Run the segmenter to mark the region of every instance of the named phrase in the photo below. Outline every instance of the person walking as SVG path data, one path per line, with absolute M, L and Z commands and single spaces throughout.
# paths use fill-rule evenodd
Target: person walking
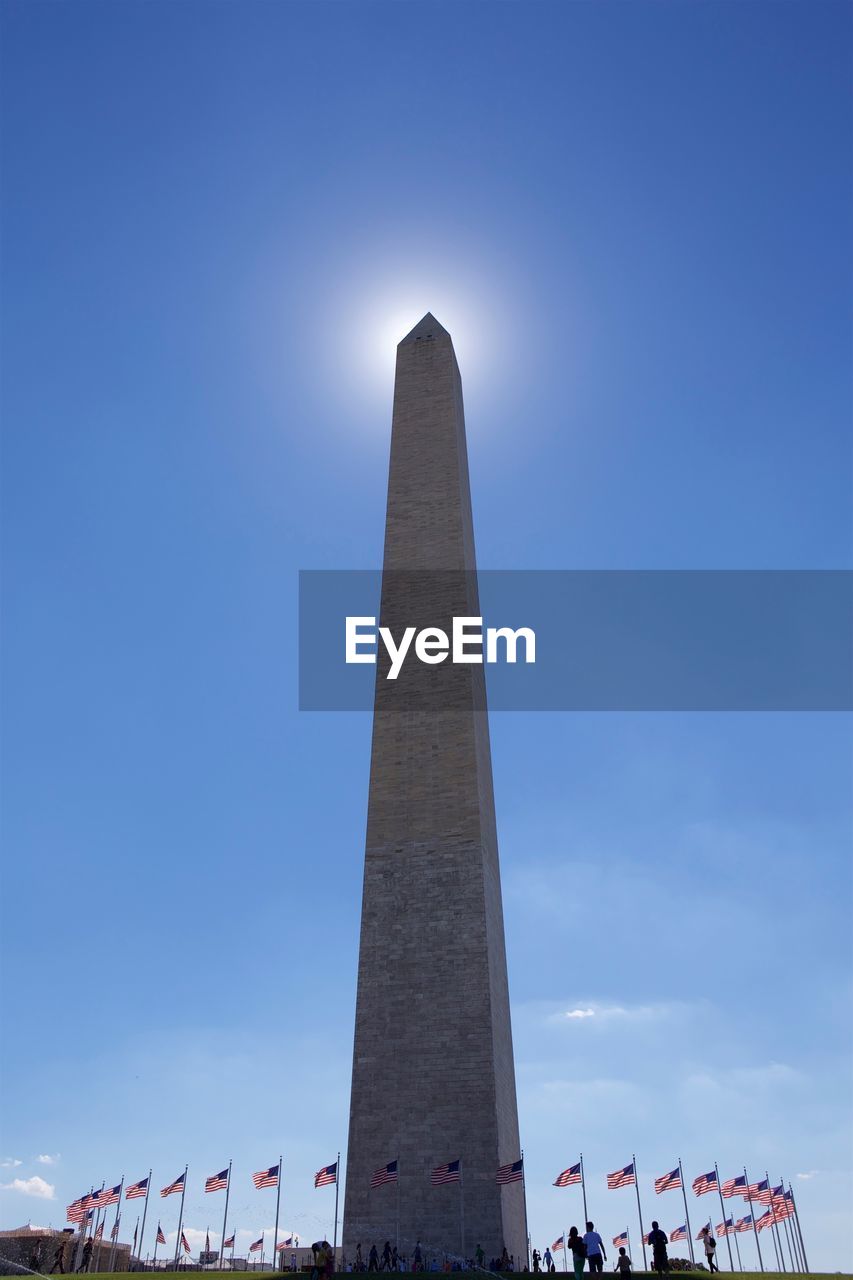
M 76 1270 L 77 1273 L 88 1272 L 94 1246 L 92 1238 L 88 1238 L 85 1243 L 83 1249 L 82 1258 L 80 1264 Z
M 390 1241 L 386 1241 L 383 1248 L 382 1257 L 382 1262 L 380 1270 L 391 1270 L 391 1248 Z
M 477 1266 L 478 1268 L 482 1269 L 485 1259 L 485 1255 L 482 1247 L 479 1243 L 476 1248 L 475 1254 Z
M 368 1268 L 368 1272 L 379 1272 L 379 1261 L 378 1252 L 375 1243 L 371 1245 L 369 1253 Z
M 537 1274 L 540 1272 L 540 1268 L 541 1256 L 538 1250 L 534 1248 L 532 1254 L 533 1272 Z
M 632 1264 L 624 1246 L 620 1246 L 614 1269 L 619 1272 L 621 1280 L 628 1280 L 631 1274 Z
M 586 1232 L 583 1238 L 586 1249 L 586 1255 L 589 1262 L 589 1273 L 601 1273 L 603 1269 L 603 1260 L 607 1258 L 600 1234 L 594 1230 L 594 1223 L 590 1221 L 586 1225 Z
M 63 1238 L 59 1243 L 55 1252 L 50 1270 L 48 1274 L 53 1274 L 58 1270 L 60 1274 L 65 1274 L 65 1267 L 64 1263 L 66 1242 Z
M 570 1227 L 567 1244 L 573 1255 L 573 1265 L 575 1280 L 580 1280 L 584 1272 L 584 1264 L 586 1260 L 587 1254 L 584 1238 L 579 1235 L 577 1227 Z
M 542 1259 L 545 1265 L 546 1272 L 549 1273 L 555 1269 L 553 1263 L 552 1255 L 549 1247 L 546 1247 L 546 1249 Z
M 708 1226 L 702 1228 L 701 1234 L 706 1260 L 708 1267 L 710 1273 L 717 1272 L 720 1270 L 715 1261 L 716 1242 Z
M 666 1233 L 661 1230 L 657 1221 L 653 1221 L 651 1230 L 647 1240 L 653 1251 L 653 1270 L 659 1275 L 663 1275 L 668 1269 L 668 1258 L 667 1249 L 668 1239 Z

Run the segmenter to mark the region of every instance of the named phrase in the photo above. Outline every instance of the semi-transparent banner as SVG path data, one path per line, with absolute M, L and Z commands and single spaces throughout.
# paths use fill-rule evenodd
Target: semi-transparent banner
M 853 707 L 853 574 L 847 571 L 487 571 L 481 572 L 306 570 L 299 578 L 299 706 L 305 710 L 434 710 L 483 708 L 487 691 L 489 710 L 850 711 Z

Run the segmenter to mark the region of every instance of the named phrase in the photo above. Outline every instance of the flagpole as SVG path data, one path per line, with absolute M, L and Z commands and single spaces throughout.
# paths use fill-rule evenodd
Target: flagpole
M 178 1234 L 177 1233 L 176 1248 L 174 1262 L 175 1269 L 178 1270 L 179 1254 L 181 1243 L 181 1237 L 183 1213 L 188 1171 L 188 1166 L 187 1164 L 183 1178 L 181 1203 L 179 1215 Z
M 340 1150 L 337 1154 L 335 1184 L 336 1188 L 335 1197 L 335 1215 L 333 1245 L 333 1265 L 336 1270 L 337 1266 L 337 1239 L 339 1199 L 340 1165 Z
M 152 1269 L 156 1269 L 156 1265 L 157 1249 L 159 1241 L 159 1236 L 161 1229 L 161 1224 L 158 1219 L 157 1235 L 155 1238 L 155 1242 L 152 1260 Z
M 233 1160 L 229 1160 L 228 1175 L 226 1185 L 226 1194 L 224 1215 L 223 1220 L 222 1239 L 219 1257 L 219 1265 L 218 1269 L 222 1270 L 223 1257 L 224 1253 L 224 1244 L 226 1237 L 227 1218 L 230 1190 L 230 1180 Z
M 806 1268 L 804 1264 L 803 1255 L 798 1241 L 795 1221 L 792 1215 L 790 1224 L 791 1230 L 791 1234 L 798 1263 L 799 1269 L 805 1272 Z M 789 1182 L 789 1191 L 791 1199 L 791 1209 L 794 1210 L 793 1192 Z
M 791 1216 L 790 1211 L 786 1213 L 785 1225 L 789 1246 L 789 1254 L 792 1258 L 792 1270 L 802 1270 L 802 1264 L 799 1256 L 793 1222 L 789 1220 Z M 783 1196 L 785 1194 L 784 1179 L 781 1181 L 783 1192 Z
M 679 1169 L 679 1173 L 683 1195 L 684 1206 L 690 1256 L 691 1263 L 695 1262 L 693 1247 L 692 1234 L 686 1197 L 686 1191 L 681 1158 L 679 1157 L 678 1163 Z
M 460 1157 L 459 1164 L 459 1179 L 460 1201 L 460 1222 L 461 1244 L 461 1260 L 464 1266 L 465 1258 L 465 1229 L 463 1175 L 463 1163 Z
M 121 1204 L 124 1188 L 124 1181 L 125 1175 L 122 1174 L 119 1196 L 116 1206 L 116 1215 L 113 1230 L 115 1233 L 115 1237 L 112 1242 L 108 1266 L 108 1270 L 112 1273 L 114 1269 L 114 1263 L 115 1253 L 118 1236 L 118 1226 L 121 1208 Z
M 746 1185 L 747 1200 L 750 1207 L 750 1215 L 752 1222 L 753 1232 L 757 1248 L 761 1272 L 765 1270 L 759 1242 L 754 1210 L 750 1190 L 750 1185 L 746 1167 L 744 1167 L 744 1177 Z
M 732 1218 L 735 1244 L 738 1260 L 738 1271 L 741 1272 L 743 1271 L 739 1249 L 739 1243 L 737 1237 L 737 1231 L 734 1225 L 734 1213 L 732 1213 Z
M 138 1243 L 137 1257 L 141 1257 L 143 1239 L 144 1235 L 148 1201 L 148 1197 L 150 1193 L 152 1174 L 152 1170 L 149 1169 L 144 1206 L 142 1217 L 142 1228 Z
M 723 1216 L 723 1224 L 726 1220 L 726 1214 L 722 1194 L 719 1173 L 717 1164 L 715 1161 L 715 1170 L 717 1187 Z M 734 1267 L 730 1241 L 727 1233 L 726 1239 L 730 1263 L 730 1268 L 733 1273 Z M 735 1216 L 732 1213 L 732 1218 Z
M 568 1268 L 567 1263 L 567 1254 L 568 1250 L 567 1243 L 567 1235 L 564 1227 L 563 1236 L 563 1242 L 564 1264 L 564 1272 L 567 1272 Z
M 636 1155 L 632 1154 L 632 1159 L 639 1220 L 644 1263 L 644 1270 L 647 1270 L 646 1244 L 641 1211 L 639 1192 L 639 1183 L 636 1159 Z
M 769 1171 L 765 1170 L 765 1178 L 767 1185 L 774 1233 L 776 1238 L 774 1242 L 777 1249 L 777 1254 L 781 1262 L 781 1270 L 786 1273 L 787 1269 L 785 1264 L 784 1253 L 782 1247 L 782 1243 L 778 1228 L 778 1221 L 776 1216 L 773 1192 L 769 1177 Z
M 140 1218 L 138 1214 L 134 1231 L 133 1242 L 131 1251 L 131 1255 L 137 1250 L 138 1240 L 138 1233 Z M 139 1257 L 138 1252 L 136 1257 Z
M 788 1247 L 788 1254 L 792 1273 L 799 1269 L 794 1260 L 793 1252 L 791 1246 L 791 1240 L 788 1222 L 788 1215 L 786 1211 L 786 1215 L 782 1220 L 786 1242 Z M 780 1179 L 780 1184 L 782 1188 L 784 1198 L 784 1182 Z
M 800 1249 L 805 1271 L 808 1272 L 808 1266 L 806 1253 L 801 1228 L 798 1211 L 792 1185 L 789 1181 L 789 1189 L 794 1209 L 794 1214 L 797 1232 L 799 1239 Z
M 530 1239 L 528 1223 L 527 1203 L 526 1196 L 526 1176 L 524 1164 L 524 1153 L 522 1148 L 521 1152 L 522 1174 L 522 1182 L 524 1206 L 525 1230 L 525 1238 L 527 1258 L 527 1268 L 531 1269 L 530 1244 Z
M 280 1153 L 279 1166 L 278 1165 L 277 1187 L 276 1212 L 274 1234 L 273 1264 L 275 1263 L 279 1221 L 280 1192 L 281 1188 L 282 1172 L 282 1164 L 283 1158 Z
M 586 1223 L 588 1220 L 587 1203 L 586 1199 L 585 1180 L 583 1160 L 583 1156 L 580 1152 L 580 1164 L 581 1180 L 584 1214 L 584 1225 L 586 1231 Z
M 630 1233 L 629 1228 L 626 1224 L 626 1236 L 628 1248 L 628 1256 L 631 1257 Z

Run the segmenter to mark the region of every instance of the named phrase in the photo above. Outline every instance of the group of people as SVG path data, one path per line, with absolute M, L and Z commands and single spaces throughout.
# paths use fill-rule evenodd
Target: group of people
M 65 1261 L 67 1239 L 63 1238 L 59 1241 L 53 1257 L 52 1264 L 47 1274 L 66 1274 Z M 93 1239 L 89 1236 L 84 1243 L 80 1261 L 73 1274 L 89 1272 L 94 1245 Z M 41 1269 L 36 1258 L 31 1260 L 30 1269 L 37 1272 Z M 32 1265 L 34 1260 L 37 1265 Z
M 567 1247 L 571 1251 L 575 1278 L 580 1280 L 587 1264 L 589 1273 L 601 1273 L 607 1256 L 602 1238 L 591 1221 L 586 1223 L 586 1232 L 581 1236 L 576 1227 L 571 1227 L 567 1239 Z M 656 1220 L 646 1240 L 652 1250 L 652 1269 L 661 1277 L 669 1268 L 668 1249 L 669 1239 Z M 715 1260 L 716 1240 L 707 1226 L 700 1233 L 709 1272 L 719 1271 Z M 614 1268 L 624 1280 L 631 1276 L 633 1265 L 625 1247 L 620 1245 Z M 537 1250 L 533 1252 L 533 1272 L 540 1271 L 544 1262 L 546 1272 L 555 1270 L 550 1250 L 546 1249 L 545 1254 L 540 1256 Z

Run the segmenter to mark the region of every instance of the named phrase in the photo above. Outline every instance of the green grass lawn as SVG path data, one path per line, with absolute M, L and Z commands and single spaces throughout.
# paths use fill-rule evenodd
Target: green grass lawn
M 804 1273 L 746 1272 L 748 1273 L 732 1272 L 721 1268 L 719 1280 L 740 1280 L 741 1276 L 754 1280 L 757 1275 L 763 1280 L 793 1280 Z M 269 1271 L 259 1272 L 230 1272 L 225 1268 L 221 1274 L 254 1280 L 258 1280 L 258 1276 L 268 1276 L 270 1280 L 283 1274 Z M 839 1271 L 831 1273 L 807 1273 L 815 1280 L 838 1280 L 843 1277 L 847 1280 L 853 1280 L 853 1275 Z M 174 1280 L 187 1280 L 187 1276 L 192 1274 L 199 1275 L 204 1273 L 183 1270 L 178 1272 L 172 1271 L 158 1271 L 157 1275 Z M 128 1280 L 129 1272 L 109 1273 L 98 1272 L 91 1275 L 99 1280 Z M 473 1280 L 477 1276 L 482 1280 L 482 1273 L 472 1272 L 453 1272 L 450 1280 Z M 444 1273 L 422 1272 L 418 1274 L 426 1280 L 433 1275 L 444 1280 Z M 286 1276 L 310 1275 L 309 1272 L 297 1273 L 286 1272 Z M 522 1280 L 523 1273 L 515 1273 L 512 1280 Z M 554 1280 L 565 1274 L 559 1270 L 555 1275 Z M 672 1273 L 676 1275 L 694 1275 L 697 1273 Z M 633 1274 L 653 1274 L 637 1271 Z M 220 1274 L 215 1270 L 209 1273 L 215 1275 Z M 360 1278 L 367 1273 L 357 1273 Z M 572 1278 L 572 1271 L 567 1275 Z

